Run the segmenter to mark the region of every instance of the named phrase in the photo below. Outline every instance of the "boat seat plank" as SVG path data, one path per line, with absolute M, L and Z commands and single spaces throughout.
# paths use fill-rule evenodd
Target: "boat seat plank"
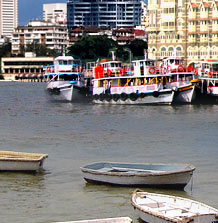
M 163 172 L 165 171 L 155 170 L 146 170 L 140 169 L 130 168 L 116 167 L 112 167 L 112 169 L 117 171 L 124 172 L 139 172 L 150 173 L 154 173 Z
M 151 208 L 158 208 L 165 207 L 165 203 L 163 202 L 156 202 L 158 203 L 153 203 L 139 204 L 142 206 L 147 206 Z

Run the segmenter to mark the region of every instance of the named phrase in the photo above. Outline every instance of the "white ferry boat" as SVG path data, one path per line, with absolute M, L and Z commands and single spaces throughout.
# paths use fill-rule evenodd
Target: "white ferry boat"
M 171 104 L 174 96 L 174 92 L 171 88 L 169 81 L 171 74 L 162 74 L 157 72 L 154 65 L 155 61 L 151 60 L 143 59 L 145 60 L 139 60 L 133 61 L 133 69 L 122 68 L 122 64 L 115 61 L 114 60 L 110 61 L 101 62 L 95 69 L 95 77 L 93 81 L 93 99 L 94 103 L 105 104 Z
M 47 82 L 47 86 L 46 89 L 47 93 L 51 96 L 51 98 L 55 100 L 72 101 L 76 100 L 82 96 L 83 91 L 85 91 L 84 77 L 81 68 L 80 64 L 71 56 L 60 56 L 54 59 L 54 65 L 44 67 L 44 73 L 43 75 Z
M 170 57 L 162 60 L 162 63 L 160 69 L 162 73 L 166 73 L 171 74 L 171 79 L 170 84 L 171 82 L 171 87 L 175 92 L 173 102 L 178 103 L 189 103 L 193 102 L 196 98 L 196 90 L 195 92 L 196 87 L 196 83 L 198 83 L 198 81 L 195 76 L 194 73 L 194 69 L 192 66 L 188 66 L 186 69 L 184 65 L 183 64 L 183 59 L 178 57 Z
M 212 61 L 196 61 L 190 64 L 194 67 L 194 72 L 195 74 L 198 78 L 200 82 L 200 88 L 201 92 L 203 95 L 212 96 L 213 98 L 217 98 L 218 96 L 218 61 L 214 60 L 210 60 Z

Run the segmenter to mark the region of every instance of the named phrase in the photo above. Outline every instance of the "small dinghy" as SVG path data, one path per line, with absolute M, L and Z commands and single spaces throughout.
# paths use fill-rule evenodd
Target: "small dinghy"
M 132 219 L 128 217 L 120 217 L 116 218 L 112 218 L 100 219 L 86 220 L 76 221 L 60 222 L 56 222 L 59 223 L 131 223 L 132 221 Z
M 117 185 L 130 186 L 137 186 L 135 185 L 144 186 L 148 186 L 161 187 L 183 189 L 187 184 L 191 178 L 195 169 L 194 165 L 186 164 L 140 164 L 118 163 L 112 163 L 100 162 L 98 163 L 94 163 L 80 168 L 83 173 L 84 179 L 88 182 L 101 183 Z
M 140 219 L 146 222 L 153 223 L 218 223 L 218 210 L 214 208 L 199 202 L 185 198 L 153 193 L 149 193 L 140 191 L 136 191 L 132 193 L 131 202 L 134 207 L 137 211 Z
M 20 171 L 33 172 L 37 171 L 42 168 L 44 160 L 49 156 L 47 154 L 29 153 L 20 152 L 6 151 L 0 151 L 0 171 Z

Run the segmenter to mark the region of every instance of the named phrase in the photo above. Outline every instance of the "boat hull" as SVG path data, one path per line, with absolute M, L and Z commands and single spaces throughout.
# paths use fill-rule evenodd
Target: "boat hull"
M 177 88 L 177 90 L 176 90 L 174 95 L 173 102 L 178 103 L 191 103 L 195 100 L 196 96 L 195 90 L 195 86 L 191 85 L 189 86 Z
M 43 164 L 46 157 L 47 159 L 48 155 L 47 154 L 43 154 L 25 153 L 19 152 L 5 151 L 1 151 L 0 154 L 0 171 L 11 171 L 15 172 L 19 171 L 24 172 L 34 172 L 39 170 L 43 168 Z
M 95 98 L 93 101 L 94 103 L 99 104 L 109 104 L 128 105 L 132 105 L 139 104 L 137 105 L 150 104 L 171 104 L 173 100 L 174 94 L 175 93 L 171 90 L 169 90 L 163 91 L 165 90 L 161 91 L 149 92 L 143 93 L 143 96 L 137 96 L 135 93 L 135 97 L 131 98 L 131 96 L 127 96 L 122 98 L 122 93 L 119 97 L 119 99 L 114 99 L 113 95 L 107 95 L 101 94 L 97 100 Z M 103 96 L 103 98 L 100 97 Z
M 132 219 L 128 217 L 119 217 L 115 218 L 110 218 L 100 219 L 86 220 L 76 221 L 60 222 L 56 222 L 59 223 L 131 223 L 132 221 Z
M 92 170 L 88 167 L 81 168 L 83 175 L 84 179 L 88 182 L 96 183 L 101 184 L 107 184 L 125 186 L 138 186 L 155 187 L 159 187 L 183 189 L 187 185 L 191 178 L 193 174 L 194 168 L 192 167 L 186 169 L 181 171 L 165 171 L 161 172 L 149 171 L 138 171 L 132 167 L 128 167 L 128 171 L 122 171 L 126 168 L 118 168 L 112 166 L 112 168 L 104 168 L 97 170 Z
M 140 186 L 153 187 L 170 188 L 183 189 L 187 184 L 190 180 L 192 176 L 192 173 L 171 174 L 164 176 L 131 176 L 111 176 L 93 174 L 93 173 L 84 172 L 84 179 L 88 182 L 99 184 L 107 184 L 125 186 Z
M 51 99 L 57 101 L 75 101 L 80 100 L 83 96 L 81 92 L 82 88 L 78 87 L 68 83 L 69 82 L 59 81 L 61 82 L 56 81 L 58 82 L 50 82 L 47 86 L 46 91 Z

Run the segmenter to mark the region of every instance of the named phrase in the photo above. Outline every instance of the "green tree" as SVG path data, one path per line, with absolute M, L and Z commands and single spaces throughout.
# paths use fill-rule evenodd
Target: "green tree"
M 58 50 L 50 49 L 44 44 L 40 44 L 32 42 L 33 43 L 27 44 L 25 48 L 24 47 L 22 48 L 21 46 L 21 51 L 23 55 L 26 52 L 33 52 L 37 55 L 35 56 L 57 56 L 59 54 Z
M 127 49 L 128 47 L 131 51 L 133 55 L 133 57 L 139 57 L 144 56 L 144 51 L 148 49 L 147 41 L 146 43 L 145 41 L 138 39 L 133 40 L 130 44 L 127 45 Z
M 69 54 L 78 56 L 79 58 L 83 60 L 86 59 L 91 59 L 96 60 L 99 58 L 104 57 L 108 57 L 111 49 L 118 46 L 117 45 L 116 42 L 111 39 L 110 39 L 105 36 L 87 36 L 89 37 L 85 37 L 80 40 L 77 41 L 74 45 L 69 48 Z
M 11 55 L 11 43 L 6 43 L 0 46 L 0 58 L 3 57 L 7 57 Z
M 1 65 L 1 58 L 4 57 L 9 57 L 11 54 L 11 43 L 6 43 L 0 46 L 0 48 L 0 79 L 3 79 L 2 75 L 1 74 L 2 74 Z

